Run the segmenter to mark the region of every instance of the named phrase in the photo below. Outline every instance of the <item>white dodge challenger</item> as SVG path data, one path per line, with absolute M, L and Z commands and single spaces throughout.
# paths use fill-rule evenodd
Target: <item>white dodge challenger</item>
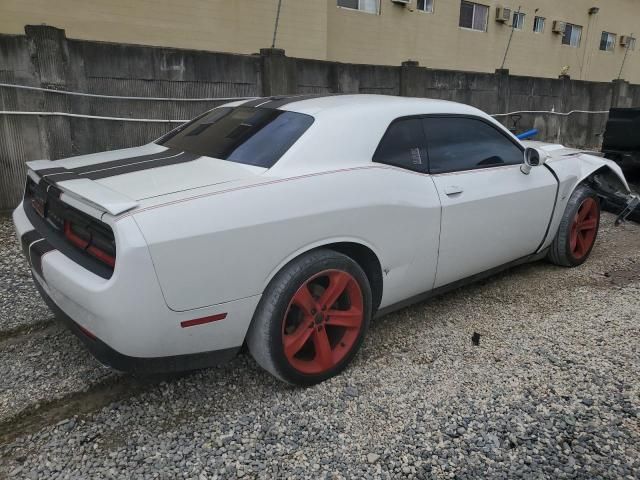
M 352 360 L 362 342 L 371 318 L 513 265 L 544 258 L 560 266 L 578 266 L 588 258 L 598 233 L 601 197 L 629 195 L 629 187 L 619 167 L 611 161 L 557 145 L 521 142 L 490 116 L 470 106 L 443 101 L 370 95 L 275 97 L 236 102 L 213 109 L 149 145 L 59 160 L 29 162 L 24 199 L 12 216 L 36 284 L 47 303 L 101 362 L 123 371 L 156 372 L 202 368 L 231 358 L 245 345 L 261 367 L 291 384 L 310 385 L 337 374 Z

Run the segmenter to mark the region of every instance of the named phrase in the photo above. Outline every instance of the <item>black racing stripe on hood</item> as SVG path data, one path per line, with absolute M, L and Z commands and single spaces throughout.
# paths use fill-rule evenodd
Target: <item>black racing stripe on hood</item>
M 124 166 L 140 162 L 153 160 L 173 156 L 182 152 L 178 150 L 170 148 L 164 151 L 151 154 L 125 158 L 89 165 L 79 167 L 71 169 L 70 170 L 79 175 L 85 174 L 91 172 L 104 169 Z
M 38 174 L 41 177 L 48 175 L 62 173 L 64 173 L 68 171 L 63 167 L 53 167 L 51 168 L 47 168 L 38 170 L 34 170 L 34 172 Z
M 302 101 L 333 96 L 342 94 L 308 94 L 304 95 L 300 95 L 283 97 L 272 97 L 271 101 L 270 101 L 259 106 L 262 108 L 270 108 L 274 109 L 290 104 Z
M 137 172 L 155 168 L 174 165 L 189 162 L 201 157 L 201 155 L 187 152 L 182 152 L 181 154 L 172 157 L 162 158 L 157 160 L 138 163 L 127 165 L 121 167 L 95 171 L 80 175 L 76 178 L 88 178 L 86 179 L 96 180 L 124 174 Z
M 245 107 L 251 107 L 270 108 L 274 109 L 288 104 L 311 99 L 333 96 L 342 94 L 301 94 L 297 95 L 286 95 L 267 97 L 258 98 L 244 103 L 238 106 Z
M 255 107 L 258 105 L 262 103 L 268 102 L 270 99 L 267 97 L 262 97 L 251 100 L 250 100 L 238 106 L 243 107 Z
M 132 157 L 128 157 L 116 160 L 69 169 L 61 167 L 57 167 L 34 171 L 41 177 L 40 184 L 45 188 L 49 187 L 54 184 L 64 181 L 82 178 L 87 173 L 99 170 L 112 169 L 142 162 L 150 162 L 157 159 L 163 159 L 167 157 L 179 155 L 182 151 L 174 149 L 168 149 L 162 152 Z
M 72 170 L 68 170 L 63 173 L 50 174 L 42 177 L 39 183 L 45 188 L 49 185 L 57 183 L 63 181 L 77 179 L 78 177 Z
M 61 182 L 70 180 L 85 179 L 96 180 L 124 174 L 193 161 L 201 156 L 174 149 L 168 149 L 163 152 L 135 157 L 132 157 L 70 169 L 62 169 L 62 172 L 48 173 L 42 176 L 40 183 L 42 187 L 46 189 L 55 188 L 55 185 Z

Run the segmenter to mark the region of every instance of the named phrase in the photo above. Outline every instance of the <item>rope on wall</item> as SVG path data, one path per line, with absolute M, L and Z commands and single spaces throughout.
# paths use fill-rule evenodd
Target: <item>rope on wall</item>
M 119 121 L 128 122 L 138 122 L 161 123 L 176 123 L 183 124 L 190 120 L 179 120 L 157 119 L 144 119 L 136 118 L 114 117 L 99 116 L 58 112 L 9 111 L 0 111 L 0 115 L 40 116 L 58 116 L 76 118 L 81 118 L 99 120 Z
M 569 116 L 573 114 L 579 113 L 584 114 L 608 114 L 609 110 L 596 111 L 576 110 L 572 110 L 568 112 L 542 111 L 519 111 L 507 113 L 499 114 L 492 114 L 491 117 L 499 117 L 510 116 L 520 114 L 547 114 L 561 116 Z
M 58 94 L 77 96 L 95 98 L 119 100 L 132 100 L 155 101 L 193 102 L 227 101 L 231 101 L 251 99 L 257 97 L 237 97 L 215 98 L 177 98 L 155 97 L 116 96 L 112 95 L 93 94 L 64 90 L 58 90 L 54 89 L 28 86 L 14 84 L 0 83 L 0 87 L 5 88 L 11 88 L 35 91 L 39 91 Z
M 253 99 L 257 97 L 230 97 L 186 98 L 148 97 L 121 96 L 94 94 L 21 85 L 4 83 L 0 83 L 0 88 L 10 88 L 44 92 L 67 95 L 95 98 L 119 100 L 167 101 L 182 102 L 226 102 Z M 118 117 L 99 116 L 58 112 L 11 111 L 0 111 L 0 115 L 45 116 L 60 116 L 65 117 L 115 121 L 130 122 L 167 123 L 184 123 L 189 120 L 163 119 L 149 119 Z M 546 114 L 560 116 L 569 116 L 576 113 L 585 114 L 608 114 L 609 110 L 597 111 L 573 110 L 566 112 L 558 112 L 553 111 L 519 111 L 506 113 L 492 114 L 491 117 L 506 117 L 514 115 L 527 114 Z
M 0 115 L 44 116 L 58 116 L 76 118 L 80 118 L 100 120 L 131 122 L 166 123 L 177 123 L 181 124 L 190 120 L 164 119 L 144 119 L 138 118 L 116 117 L 101 116 L 56 112 L 22 111 L 0 111 Z M 501 114 L 492 114 L 491 117 L 506 117 L 521 114 L 545 114 L 561 116 L 569 116 L 576 113 L 583 114 L 608 114 L 609 110 L 601 111 L 595 111 L 573 110 L 569 112 L 541 111 L 520 111 Z

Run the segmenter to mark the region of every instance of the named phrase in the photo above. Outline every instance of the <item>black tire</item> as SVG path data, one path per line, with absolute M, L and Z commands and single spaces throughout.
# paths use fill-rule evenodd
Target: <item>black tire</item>
M 372 296 L 370 286 L 366 275 L 360 266 L 348 256 L 328 249 L 319 249 L 308 253 L 290 262 L 272 279 L 259 302 L 247 335 L 247 345 L 252 356 L 261 367 L 282 381 L 295 385 L 304 386 L 316 384 L 340 373 L 350 362 L 357 352 L 364 338 L 370 322 L 372 311 Z M 332 367 L 320 373 L 304 373 L 293 366 L 285 353 L 284 344 L 284 329 L 288 320 L 294 296 L 298 294 L 303 285 L 308 285 L 309 280 L 328 271 L 348 274 L 352 285 L 354 279 L 361 290 L 362 318 L 358 332 L 351 334 L 350 349 L 343 352 L 344 357 Z M 296 329 L 300 327 L 305 320 L 300 320 Z M 309 326 L 313 336 L 315 327 Z M 343 342 L 338 339 L 339 344 L 344 346 Z
M 590 254 L 596 239 L 600 220 L 600 206 L 598 196 L 592 189 L 585 185 L 580 185 L 574 191 L 569 200 L 562 218 L 556 235 L 550 247 L 547 258 L 550 262 L 560 266 L 569 267 L 574 267 L 580 265 L 586 261 Z M 590 199 L 595 202 L 595 231 L 588 247 L 579 256 L 572 250 L 571 239 L 571 234 L 579 209 Z

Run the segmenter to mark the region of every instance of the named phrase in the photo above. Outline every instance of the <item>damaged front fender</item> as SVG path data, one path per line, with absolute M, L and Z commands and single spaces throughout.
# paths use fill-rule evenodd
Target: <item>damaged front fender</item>
M 604 200 L 602 204 L 604 209 L 620 214 L 632 201 L 634 197 L 621 169 L 615 162 L 592 154 L 558 145 L 544 144 L 540 142 L 522 142 L 527 146 L 536 148 L 543 152 L 544 164 L 554 172 L 559 182 L 558 194 L 556 206 L 550 225 L 549 234 L 543 243 L 541 249 L 546 248 L 550 244 L 554 237 L 569 199 L 579 184 L 586 183 Z M 636 213 L 631 214 L 631 219 L 638 221 L 639 212 L 636 208 Z
M 637 208 L 637 196 L 632 193 L 628 183 L 621 169 L 615 162 L 595 155 L 574 151 L 567 154 L 565 149 L 564 155 L 550 157 L 546 163 L 557 175 L 560 183 L 559 203 L 566 202 L 577 186 L 584 183 L 588 185 L 604 200 L 603 205 L 604 209 L 620 215 L 619 219 L 624 216 L 630 216 L 637 221 L 637 214 L 632 212 Z
M 604 199 L 602 206 L 606 210 L 618 215 L 615 224 L 618 225 L 623 222 L 628 218 L 632 220 L 640 223 L 640 196 L 631 192 L 625 179 L 608 167 L 602 167 L 594 172 L 583 180 L 586 183 Z

